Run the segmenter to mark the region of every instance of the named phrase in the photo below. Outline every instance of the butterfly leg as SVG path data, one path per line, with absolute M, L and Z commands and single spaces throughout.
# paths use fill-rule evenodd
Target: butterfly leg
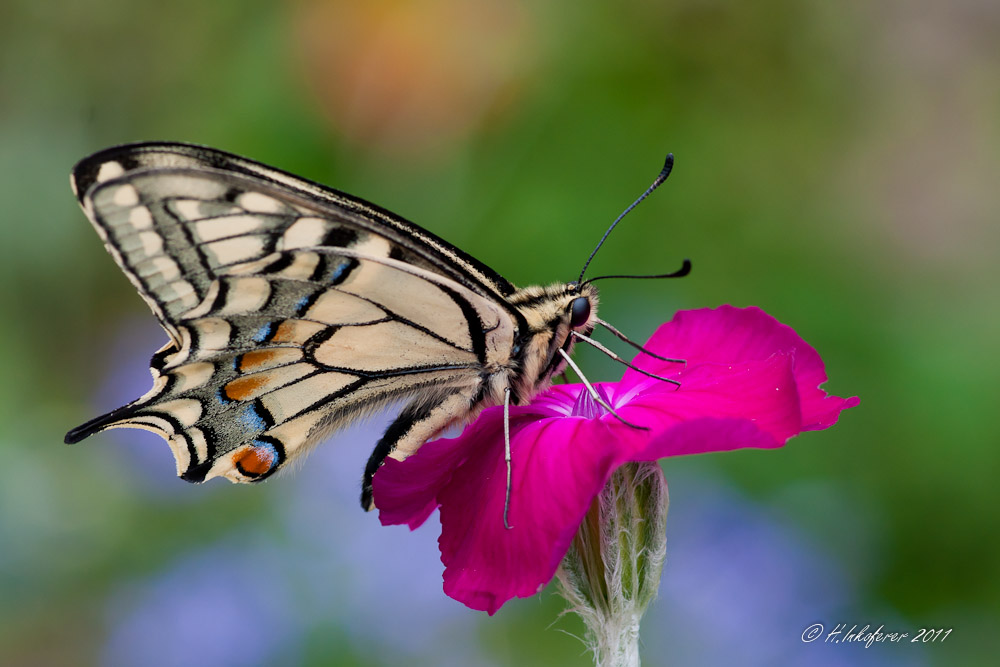
M 415 453 L 422 444 L 450 425 L 456 417 L 467 413 L 475 395 L 475 389 L 468 392 L 452 393 L 435 402 L 415 402 L 407 405 L 390 425 L 374 448 L 365 469 L 362 485 L 361 504 L 363 509 L 369 511 L 375 508 L 372 484 L 373 477 L 387 457 L 402 460 Z
M 505 529 L 511 529 L 512 527 L 508 521 L 508 516 L 511 496 L 512 474 L 510 436 L 509 411 L 511 389 L 507 386 L 504 390 L 504 436 L 505 448 L 504 453 L 506 468 L 506 488 L 503 518 Z

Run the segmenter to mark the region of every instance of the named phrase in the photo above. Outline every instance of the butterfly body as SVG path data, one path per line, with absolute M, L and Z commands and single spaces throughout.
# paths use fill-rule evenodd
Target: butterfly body
M 161 322 L 170 340 L 152 358 L 153 389 L 135 401 L 70 431 L 67 443 L 109 428 L 141 428 L 158 433 L 171 445 L 180 477 L 197 483 L 220 475 L 238 483 L 263 480 L 334 431 L 399 401 L 404 406 L 377 444 L 364 474 L 362 504 L 371 507 L 371 478 L 386 456 L 403 459 L 450 425 L 466 423 L 487 406 L 502 404 L 509 390 L 511 403 L 526 404 L 561 371 L 574 340 L 571 331 L 590 333 L 596 320 L 597 289 L 589 284 L 566 283 L 518 289 L 488 267 L 425 230 L 363 200 L 228 153 L 184 144 L 155 143 L 115 147 L 83 159 L 73 171 L 72 184 L 80 203 L 111 254 Z

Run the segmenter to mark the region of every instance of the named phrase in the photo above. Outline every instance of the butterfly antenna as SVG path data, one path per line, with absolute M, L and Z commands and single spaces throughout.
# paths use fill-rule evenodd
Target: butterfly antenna
M 586 271 L 594 257 L 617 224 L 633 209 L 665 181 L 671 172 L 674 161 L 674 157 L 672 153 L 667 154 L 663 168 L 652 184 L 648 187 L 644 193 L 640 196 L 617 217 L 604 234 L 586 261 L 580 274 L 577 284 L 581 284 Z
M 614 279 L 657 279 L 676 278 L 683 277 L 689 274 L 691 270 L 691 263 L 689 259 L 685 259 L 681 268 L 671 273 L 651 275 L 606 275 L 588 279 L 580 285 L 591 283 L 599 280 Z

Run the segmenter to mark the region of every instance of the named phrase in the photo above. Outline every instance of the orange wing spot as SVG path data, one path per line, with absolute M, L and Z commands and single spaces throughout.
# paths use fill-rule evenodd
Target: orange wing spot
M 239 401 L 245 400 L 253 396 L 254 392 L 266 384 L 268 380 L 267 376 L 263 375 L 252 375 L 238 378 L 232 381 L 225 386 L 225 394 L 230 400 Z
M 300 320 L 293 320 L 289 319 L 282 322 L 278 327 L 270 342 L 275 343 L 287 343 L 302 344 L 311 336 L 326 326 L 319 323 Z
M 276 453 L 273 447 L 267 446 L 252 446 L 241 450 L 234 454 L 232 460 L 233 464 L 240 472 L 252 476 L 260 476 L 270 471 L 274 464 L 276 459 Z
M 278 355 L 276 351 L 272 350 L 258 350 L 244 353 L 241 357 L 240 362 L 240 371 L 247 372 L 256 370 L 269 365 L 271 362 L 275 361 Z
M 280 342 L 284 343 L 289 342 L 295 342 L 295 333 L 296 327 L 293 321 L 285 320 L 278 328 L 272 339 L 273 342 Z

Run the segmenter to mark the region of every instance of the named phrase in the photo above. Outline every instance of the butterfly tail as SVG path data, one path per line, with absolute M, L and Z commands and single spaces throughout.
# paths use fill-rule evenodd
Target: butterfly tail
M 64 441 L 67 444 L 75 444 L 85 439 L 90 436 L 106 429 L 112 426 L 117 422 L 128 420 L 134 414 L 135 404 L 133 403 L 113 410 L 103 415 L 90 420 L 70 430 L 65 436 Z

